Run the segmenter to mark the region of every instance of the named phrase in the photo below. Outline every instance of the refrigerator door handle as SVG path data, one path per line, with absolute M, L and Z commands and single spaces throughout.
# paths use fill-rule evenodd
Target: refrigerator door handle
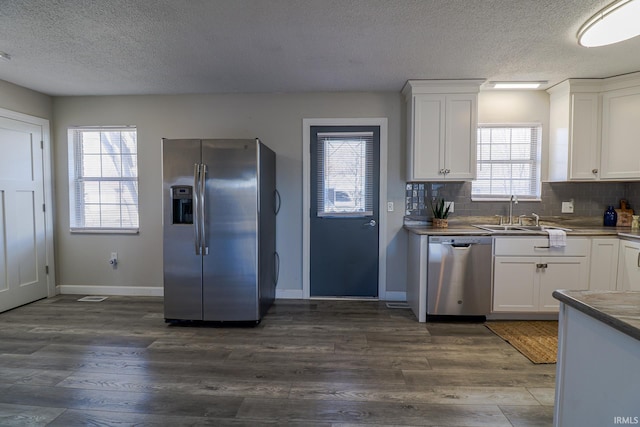
M 198 184 L 199 186 L 200 165 L 196 163 L 194 165 L 194 169 L 193 204 L 194 202 L 193 211 L 194 242 L 195 244 L 195 254 L 200 255 L 201 242 L 200 233 L 200 215 L 199 211 L 200 207 Z
M 206 164 L 201 164 L 200 175 L 200 187 L 199 191 L 200 195 L 200 231 L 201 251 L 202 255 L 208 255 L 208 248 L 206 238 L 206 214 L 205 210 L 206 202 L 206 176 L 207 168 Z
M 274 212 L 276 216 L 279 212 L 281 207 L 282 200 L 281 202 L 281 196 L 278 190 L 274 190 Z

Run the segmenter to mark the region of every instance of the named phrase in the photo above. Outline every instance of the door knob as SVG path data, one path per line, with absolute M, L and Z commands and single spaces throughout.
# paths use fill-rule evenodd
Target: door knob
M 371 219 L 370 221 L 364 224 L 366 226 L 375 227 L 377 223 L 376 222 L 374 219 Z

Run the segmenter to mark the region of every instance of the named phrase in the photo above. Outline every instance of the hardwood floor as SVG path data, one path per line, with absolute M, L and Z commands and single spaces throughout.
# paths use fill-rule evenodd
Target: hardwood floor
M 384 302 L 278 300 L 260 324 L 254 327 L 190 327 L 165 325 L 161 297 L 110 297 L 102 302 L 77 302 L 78 296 L 67 295 L 44 300 L 0 314 L 0 426 L 257 426 L 266 425 L 309 426 L 408 425 L 435 426 L 548 426 L 552 424 L 555 365 L 535 365 L 480 324 L 418 323 L 408 309 L 388 309 Z

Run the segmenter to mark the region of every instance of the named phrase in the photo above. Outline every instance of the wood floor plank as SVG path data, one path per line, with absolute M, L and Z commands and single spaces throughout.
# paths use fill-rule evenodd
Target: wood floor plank
M 553 422 L 553 407 L 549 406 L 525 406 L 510 406 L 502 405 L 499 407 L 514 427 L 544 427 L 551 426 Z
M 403 370 L 403 374 L 407 383 L 415 387 L 419 387 L 426 383 L 430 386 L 464 386 L 473 387 L 477 386 L 510 387 L 555 387 L 555 370 L 544 367 L 540 369 L 536 370 L 511 369 L 509 370 L 489 369 L 485 370 L 467 369 L 457 369 L 423 370 L 419 371 Z
M 68 410 L 46 426 L 51 427 L 90 426 L 134 426 L 157 427 L 261 427 L 266 426 L 271 427 L 275 426 L 290 427 L 308 427 L 312 425 L 316 427 L 331 427 L 331 423 L 284 423 L 259 419 L 239 420 L 231 418 L 223 418 L 180 416 L 122 413 L 102 411 Z
M 75 389 L 60 387 L 39 387 L 20 385 L 14 385 L 0 392 L 0 403 L 11 404 L 25 404 L 31 406 L 111 411 L 116 412 L 130 412 L 134 413 L 178 415 L 207 417 L 234 417 L 243 399 L 238 397 L 225 397 L 190 395 L 186 396 L 175 393 L 140 393 L 104 390 L 84 390 L 80 393 Z
M 244 401 L 238 413 L 238 418 L 255 418 L 259 416 L 268 419 L 287 421 L 311 421 L 316 420 L 339 423 L 350 422 L 389 424 L 401 424 L 431 426 L 458 426 L 463 425 L 471 427 L 512 427 L 508 420 L 496 405 L 438 405 L 371 402 L 360 402 L 337 400 L 295 400 L 291 399 L 280 401 L 269 399 L 250 399 Z
M 382 384 L 371 386 L 345 383 L 321 384 L 308 384 L 294 384 L 291 389 L 290 398 L 295 399 L 328 400 L 344 400 L 370 402 L 406 402 L 430 404 L 473 405 L 497 404 L 526 406 L 539 406 L 540 402 L 524 387 L 426 387 L 415 389 L 405 386 Z
M 98 390 L 124 391 L 144 393 L 152 393 L 161 392 L 218 396 L 247 397 L 288 398 L 292 383 L 283 381 L 243 381 L 235 379 L 228 381 L 191 376 L 165 375 L 146 376 L 79 372 L 66 378 L 57 384 L 58 387 Z
M 52 408 L 33 406 L 6 404 L 0 403 L 0 425 L 4 427 L 47 426 L 61 414 L 64 412 L 65 408 Z
M 538 401 L 541 405 L 548 406 L 553 406 L 555 402 L 555 388 L 551 387 L 546 388 L 534 387 L 527 387 L 527 389 Z

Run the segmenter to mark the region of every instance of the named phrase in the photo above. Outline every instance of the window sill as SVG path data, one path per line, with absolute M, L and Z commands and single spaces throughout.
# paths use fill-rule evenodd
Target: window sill
M 472 195 L 471 200 L 473 202 L 510 202 L 510 197 L 501 197 L 481 198 L 475 197 L 475 199 Z M 518 198 L 518 203 L 527 202 L 541 202 L 541 198 Z
M 119 229 L 101 228 L 70 228 L 70 233 L 73 234 L 139 234 L 139 228 L 124 229 L 118 228 Z

